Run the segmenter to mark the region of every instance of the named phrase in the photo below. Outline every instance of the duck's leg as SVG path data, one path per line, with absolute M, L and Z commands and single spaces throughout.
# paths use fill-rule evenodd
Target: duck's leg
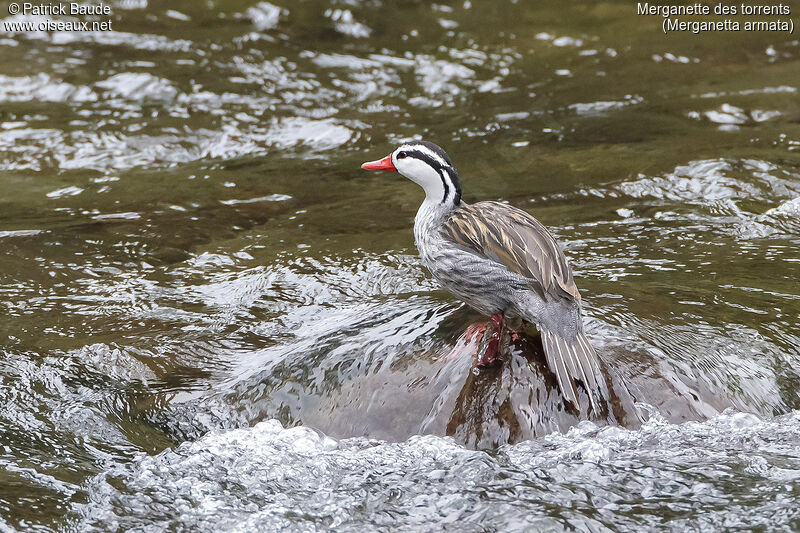
M 503 323 L 504 317 L 503 313 L 498 313 L 491 316 L 488 326 L 489 326 L 489 338 L 486 349 L 476 365 L 480 367 L 489 365 L 498 360 L 502 360 L 499 356 L 500 341 L 503 328 Z

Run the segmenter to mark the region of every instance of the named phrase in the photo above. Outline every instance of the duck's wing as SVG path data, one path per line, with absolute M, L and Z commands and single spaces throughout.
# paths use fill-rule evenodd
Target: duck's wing
M 580 295 L 573 279 L 571 269 L 557 242 L 544 225 L 526 212 L 510 205 L 497 202 L 488 201 L 470 205 L 463 205 L 454 211 L 445 222 L 442 229 L 444 237 L 452 242 L 486 258 L 501 264 L 510 271 L 529 279 L 531 287 L 542 295 L 552 298 L 562 298 L 580 301 Z

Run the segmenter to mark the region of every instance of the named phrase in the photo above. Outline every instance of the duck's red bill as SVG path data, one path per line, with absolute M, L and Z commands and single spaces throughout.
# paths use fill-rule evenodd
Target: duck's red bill
M 391 154 L 379 160 L 368 162 L 363 163 L 361 166 L 362 169 L 373 170 L 398 171 L 392 163 Z

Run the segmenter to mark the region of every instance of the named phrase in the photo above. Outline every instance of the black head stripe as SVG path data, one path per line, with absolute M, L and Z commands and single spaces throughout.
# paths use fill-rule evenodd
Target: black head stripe
M 447 181 L 445 177 L 446 170 L 442 168 L 439 171 L 440 176 L 442 180 L 442 183 L 444 188 L 444 192 L 442 200 L 442 203 L 446 202 L 449 192 L 449 187 Z
M 442 180 L 444 191 L 444 196 L 442 202 L 446 202 L 450 189 L 446 177 L 447 176 L 455 189 L 455 193 L 453 199 L 453 203 L 457 205 L 460 203 L 461 195 L 461 188 L 459 179 L 456 171 L 448 155 L 438 146 L 432 143 L 425 141 L 417 141 L 407 144 L 408 149 L 403 150 L 408 156 L 423 161 L 437 172 Z M 447 164 L 443 165 L 440 160 L 433 157 L 425 151 L 413 148 L 416 146 L 421 146 L 426 148 L 441 158 Z
M 450 189 L 445 176 L 449 177 L 452 182 L 452 166 L 444 166 L 436 159 L 432 157 L 427 153 L 419 150 L 410 149 L 405 151 L 409 156 L 421 160 L 434 169 L 439 175 L 442 181 L 444 192 L 442 203 L 446 202 Z
M 448 155 L 442 148 L 435 144 L 431 142 L 427 141 L 414 141 L 407 144 L 410 146 L 421 146 L 426 148 L 437 155 L 443 160 L 450 166 L 452 167 L 453 165 Z
M 444 169 L 448 172 L 451 181 L 455 189 L 454 197 L 452 202 L 456 205 L 460 204 L 461 196 L 462 194 L 460 182 L 456 170 L 451 166 Z
M 406 154 L 410 157 L 421 160 L 436 170 L 437 172 L 445 167 L 437 160 L 432 157 L 427 153 L 421 150 L 417 150 L 411 149 L 404 150 Z

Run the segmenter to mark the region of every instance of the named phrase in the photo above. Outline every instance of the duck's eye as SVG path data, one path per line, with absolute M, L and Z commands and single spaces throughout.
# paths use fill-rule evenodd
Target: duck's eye
M 406 158 L 408 154 L 405 152 L 399 152 L 396 157 L 398 159 L 402 159 Z

